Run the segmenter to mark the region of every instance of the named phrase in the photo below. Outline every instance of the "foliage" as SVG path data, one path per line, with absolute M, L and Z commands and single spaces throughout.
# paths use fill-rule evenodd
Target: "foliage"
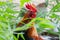
M 33 22 L 35 22 L 35 25 L 37 29 L 37 31 L 41 32 L 42 31 L 45 30 L 45 28 L 50 28 L 50 29 L 54 29 L 54 27 L 56 27 L 56 25 L 58 25 L 60 19 L 60 16 L 59 15 L 55 14 L 55 12 L 60 12 L 60 3 L 57 3 L 48 13 L 47 11 L 44 11 L 44 8 L 41 8 L 40 10 L 38 10 L 38 12 L 37 12 L 37 17 L 35 19 L 33 19 L 29 23 L 24 25 L 24 26 L 16 28 L 16 25 L 21 19 L 18 18 L 22 18 L 25 12 L 27 11 L 24 8 L 21 8 L 21 10 L 19 9 L 21 11 L 14 10 L 15 7 L 18 6 L 12 3 L 12 0 L 9 0 L 10 2 L 0 2 L 0 40 L 17 40 L 17 38 L 13 35 L 14 34 L 14 31 L 18 31 L 19 30 L 20 31 L 20 30 L 26 30 L 31 27 L 30 26 Z M 30 0 L 20 0 L 20 4 L 19 3 L 20 7 L 23 7 L 23 6 L 25 2 L 29 2 Z M 54 19 L 56 20 L 57 19 L 57 22 L 55 24 L 54 21 L 51 20 Z M 59 32 L 55 34 L 59 34 L 60 33 L 60 29 L 58 28 Z M 51 32 L 51 30 L 47 32 L 52 33 L 54 34 L 55 32 L 53 33 L 53 31 Z M 45 17 L 50 17 L 51 19 L 49 19 Z M 25 40 L 24 38 L 23 35 L 20 35 Z M 14 15 L 19 14 L 17 16 Z M 46 5 L 48 5 L 47 3 Z M 47 2 L 48 3 L 48 1 Z M 45 7 L 46 8 L 46 7 Z M 42 10 L 41 9 L 42 9 Z M 46 10 L 46 9 L 45 9 Z M 23 14 L 23 15 L 22 15 Z M 19 20 L 18 20 L 19 19 Z M 19 36 L 19 35 L 18 36 Z
M 9 2 L 12 2 L 14 0 L 9 0 Z
M 53 12 L 60 12 L 60 3 L 58 3 L 58 4 L 54 6 L 51 10 Z
M 20 7 L 23 7 L 24 5 L 24 3 L 31 1 L 29 0 L 20 0 Z
M 15 24 L 14 25 L 13 19 L 17 17 L 13 15 L 18 13 L 18 11 L 14 10 L 13 9 L 15 5 L 9 2 L 0 2 L 1 6 L 0 4 L 0 40 L 14 40 L 13 37 L 13 33 L 12 29 Z M 10 6 L 9 7 L 9 5 L 10 5 Z
M 60 26 L 59 27 L 60 23 L 59 25 L 60 21 L 59 23 L 60 19 L 60 15 L 59 16 L 58 11 L 60 13 L 60 9 L 59 5 L 60 7 L 60 2 L 57 0 L 56 0 L 57 4 L 54 6 L 52 8 L 49 13 L 49 17 L 52 18 L 50 20 L 55 24 L 56 28 L 58 31 L 56 32 L 52 31 L 54 30 L 49 30 L 48 32 L 59 36 L 60 37 L 60 32 L 59 34 L 60 30 L 59 32 Z M 60 39 L 60 38 L 59 38 L 59 39 Z

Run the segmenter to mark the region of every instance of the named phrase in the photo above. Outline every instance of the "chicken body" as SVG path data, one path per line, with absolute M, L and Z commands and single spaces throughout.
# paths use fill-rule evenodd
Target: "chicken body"
M 21 22 L 18 22 L 20 23 L 16 26 L 18 27 L 28 23 L 33 19 L 36 17 L 36 12 L 30 11 L 29 9 L 29 11 L 25 13 L 24 17 L 23 17 Z M 35 27 L 34 28 L 34 23 L 32 23 L 30 28 L 28 29 L 27 29 L 26 33 L 28 37 L 33 38 L 35 40 L 44 40 L 40 37 L 39 37 Z

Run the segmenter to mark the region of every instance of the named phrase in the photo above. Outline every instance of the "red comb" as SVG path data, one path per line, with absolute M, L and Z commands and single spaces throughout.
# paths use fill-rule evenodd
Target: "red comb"
M 24 5 L 26 6 L 25 7 L 29 10 L 35 12 L 37 12 L 37 10 L 34 4 L 28 3 Z

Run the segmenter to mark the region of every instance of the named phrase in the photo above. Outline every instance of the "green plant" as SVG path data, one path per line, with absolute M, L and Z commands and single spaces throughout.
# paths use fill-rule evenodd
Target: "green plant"
M 19 40 L 13 35 L 14 31 L 23 30 L 28 30 L 26 29 L 30 28 L 31 23 L 33 22 L 35 22 L 35 25 L 37 29 L 37 31 L 42 32 L 44 32 L 42 31 L 46 29 L 45 28 L 55 29 L 53 28 L 57 26 L 55 25 L 59 25 L 58 24 L 60 20 L 60 16 L 54 13 L 56 12 L 60 12 L 60 3 L 57 3 L 49 12 L 48 14 L 47 11 L 43 12 L 44 9 L 43 8 L 40 12 L 40 10 L 36 13 L 38 13 L 36 18 L 32 20 L 30 21 L 32 22 L 28 22 L 30 23 L 24 25 L 24 26 L 16 28 L 16 24 L 22 19 L 19 19 L 23 17 L 23 15 L 21 15 L 27 11 L 23 8 L 22 8 L 25 2 L 30 2 L 30 0 L 20 0 L 20 4 L 19 4 L 21 8 L 21 10 L 19 9 L 21 11 L 14 10 L 14 8 L 18 5 L 13 4 L 12 1 L 13 0 L 8 0 L 11 2 L 0 2 L 0 40 Z M 55 34 L 55 33 L 55 32 L 54 32 L 50 30 L 51 31 L 47 31 L 50 33 Z M 60 28 L 59 30 L 58 28 L 59 32 L 57 33 L 57 31 L 56 34 L 57 34 L 59 34 L 59 36 L 60 38 L 60 34 L 59 33 L 60 33 Z M 24 40 L 25 40 L 23 36 L 24 35 L 20 35 Z M 51 19 L 45 18 L 48 17 L 50 17 Z M 56 20 L 53 21 L 51 20 L 54 19 Z M 45 4 L 48 6 L 49 4 Z M 55 22 L 54 21 L 56 21 L 57 20 L 56 24 Z M 16 16 L 14 15 L 19 14 Z M 48 3 L 48 1 L 46 2 Z M 47 16 L 47 15 L 48 15 L 49 16 Z M 19 35 L 18 34 L 18 36 L 19 36 Z
M 29 0 L 20 0 L 20 7 L 23 7 L 25 3 L 31 1 Z
M 15 22 L 13 22 L 13 19 L 17 17 L 15 16 L 13 16 L 19 12 L 15 10 L 13 10 L 13 9 L 15 5 L 9 2 L 0 2 L 0 31 L 1 29 L 0 34 L 0 40 L 14 40 L 13 37 L 13 30 L 12 32 L 13 29 L 11 28 L 15 27 L 14 24 L 15 26 Z M 10 5 L 10 6 L 9 7 L 9 5 Z

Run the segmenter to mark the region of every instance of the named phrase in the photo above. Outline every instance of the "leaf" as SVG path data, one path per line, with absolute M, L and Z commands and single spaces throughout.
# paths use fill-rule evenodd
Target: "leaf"
M 41 27 L 45 28 L 49 28 L 53 29 L 55 27 L 53 23 L 52 24 L 49 20 L 42 18 L 36 18 L 32 20 L 29 22 L 29 23 L 24 25 L 24 26 L 16 28 L 16 31 L 24 30 L 28 30 L 26 29 L 30 28 L 31 24 L 34 22 L 36 22 L 36 25 L 37 24 Z M 35 21 L 39 21 L 37 22 Z
M 36 21 L 36 19 L 31 20 L 27 25 L 26 23 L 24 26 L 16 28 L 17 29 L 13 31 L 16 31 L 27 30 L 29 28 L 30 28 L 32 23 Z
M 60 20 L 60 15 L 55 14 L 55 12 L 52 12 L 50 16 L 50 18 L 54 18 Z
M 9 13 L 18 13 L 18 11 L 14 11 L 13 9 L 7 8 L 6 7 L 6 12 Z
M 52 23 L 45 21 L 43 21 L 39 23 L 39 26 L 45 28 L 54 28 L 54 25 L 53 27 Z
M 20 7 L 23 7 L 24 5 L 24 3 L 31 1 L 29 0 L 20 0 Z
M 50 17 L 53 18 L 58 18 L 58 15 L 57 15 L 53 13 L 53 15 L 52 13 Z
M 9 2 L 12 2 L 14 0 L 9 0 Z
M 15 24 L 12 24 L 17 22 L 12 22 L 16 20 L 12 18 L 16 18 L 14 15 L 16 15 L 16 13 L 18 13 L 18 11 L 15 10 L 14 11 L 12 6 L 13 6 L 13 3 L 10 2 L 0 2 L 0 40 L 14 40 L 13 38 L 13 31 L 10 30 L 13 30 L 13 28 L 12 27 L 14 26 L 15 29 Z M 19 40 L 15 38 L 15 40 Z M 9 4 L 11 4 L 9 5 Z M 15 14 L 13 15 L 13 14 Z M 9 0 L 8 0 L 9 1 Z
M 6 18 L 7 17 L 9 19 L 15 18 L 15 16 L 14 15 L 10 15 L 13 13 L 9 14 L 10 13 L 4 13 L 4 17 Z
M 60 34 L 60 28 L 58 26 L 58 31 Z
M 24 40 L 25 40 L 24 36 L 22 35 L 24 34 L 20 34 L 21 38 Z
M 24 7 L 22 8 L 21 9 L 19 15 L 19 17 L 23 17 L 26 11 L 27 11 Z
M 60 3 L 59 3 L 50 10 L 53 12 L 60 12 Z
M 47 30 L 48 33 L 54 35 L 58 35 L 58 32 L 54 32 L 53 30 Z
M 4 36 L 0 35 L 0 40 L 6 40 L 6 38 Z
M 6 5 L 6 2 L 0 2 L 0 6 Z
M 54 24 L 47 19 L 39 18 L 38 20 L 37 18 L 37 22 L 39 20 L 41 21 L 37 24 L 41 27 L 44 28 L 52 28 L 53 29 L 55 27 Z
M 5 18 L 1 16 L 0 17 L 0 21 L 5 22 L 7 21 L 6 18 Z
M 16 38 L 13 34 L 14 40 L 18 40 L 18 38 Z

